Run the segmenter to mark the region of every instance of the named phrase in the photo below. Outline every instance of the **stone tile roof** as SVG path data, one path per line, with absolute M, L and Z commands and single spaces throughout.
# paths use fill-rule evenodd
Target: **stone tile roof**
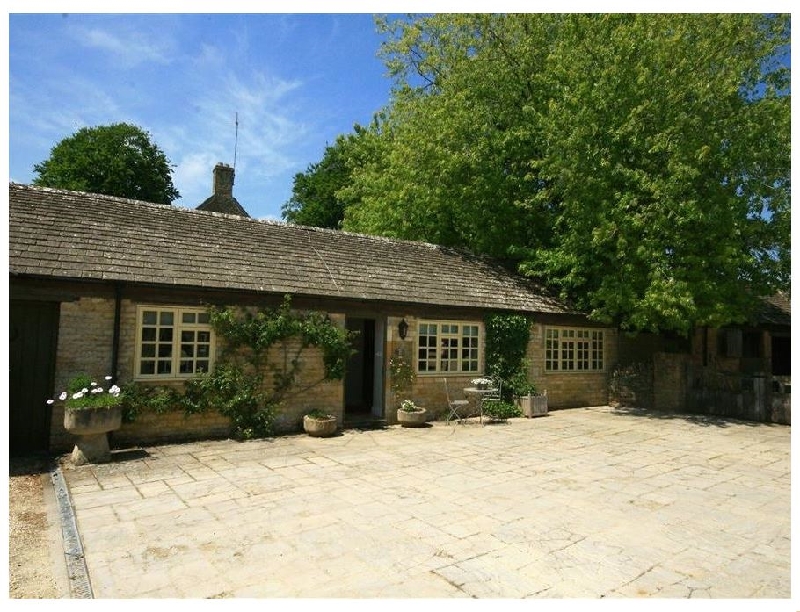
M 789 294 L 783 292 L 779 292 L 770 297 L 762 299 L 755 315 L 756 324 L 791 327 L 791 321 L 790 298 Z
M 120 281 L 171 286 L 212 288 L 376 301 L 549 313 L 571 313 L 575 312 L 534 284 L 479 257 L 438 246 L 258 220 L 98 195 L 13 184 L 9 188 L 9 265 L 11 274 L 73 279 Z
M 250 217 L 246 211 L 233 196 L 225 196 L 214 194 L 200 204 L 196 209 L 208 212 L 216 212 L 230 214 L 245 217 Z

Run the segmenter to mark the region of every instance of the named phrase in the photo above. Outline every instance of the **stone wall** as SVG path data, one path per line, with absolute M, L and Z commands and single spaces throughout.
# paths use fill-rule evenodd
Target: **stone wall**
M 120 429 L 109 434 L 111 447 L 124 448 L 140 444 L 145 441 L 149 444 L 155 444 L 204 439 L 225 438 L 229 436 L 229 420 L 215 411 L 209 411 L 201 414 L 187 415 L 182 411 L 175 410 L 161 414 L 140 414 L 133 423 L 124 423 Z
M 323 410 L 337 417 L 337 422 L 341 426 L 344 415 L 344 384 L 340 380 L 323 382 L 324 368 L 321 349 L 313 348 L 305 348 L 301 356 L 301 366 L 295 383 L 275 417 L 274 428 L 277 433 L 285 433 L 302 430 L 302 420 L 304 415 L 315 409 Z M 300 348 L 300 342 L 292 341 L 281 347 L 273 347 L 268 354 L 268 361 L 278 363 L 294 358 Z M 343 325 L 344 315 L 331 315 L 331 319 Z M 272 380 L 268 375 L 265 380 L 267 390 L 271 389 Z
M 617 407 L 632 407 L 648 409 L 653 408 L 653 368 L 652 361 L 646 361 L 614 366 L 609 379 L 609 405 Z
M 688 356 L 679 354 L 655 353 L 653 357 L 653 409 L 663 411 L 685 411 L 686 401 Z
M 114 301 L 102 298 L 83 298 L 76 301 L 61 302 L 60 311 L 60 324 L 55 364 L 54 391 L 57 394 L 66 389 L 69 382 L 75 377 L 81 374 L 98 377 L 100 384 L 106 375 L 110 375 L 113 339 Z M 54 450 L 71 449 L 75 439 L 64 429 L 63 422 L 64 409 L 62 402 L 55 402 L 52 407 L 49 447 Z
M 531 334 L 528 346 L 529 378 L 535 385 L 539 393 L 547 392 L 549 408 L 562 408 L 603 405 L 608 404 L 608 369 L 617 361 L 617 332 L 613 329 L 604 328 L 604 370 L 597 372 L 574 372 L 558 373 L 545 371 L 545 324 L 534 322 L 531 327 Z M 446 393 L 442 373 L 432 375 L 422 374 L 417 376 L 411 396 L 415 402 L 426 407 L 433 418 L 446 418 L 448 410 Z M 389 318 L 390 337 L 387 354 L 401 346 L 413 357 L 417 321 L 407 317 L 410 327 L 405 342 L 394 336 L 399 319 Z M 447 376 L 452 398 L 464 399 L 463 388 L 471 386 L 471 380 L 485 372 L 485 357 L 482 353 L 480 373 L 476 374 Z M 391 423 L 397 418 L 394 414 L 397 402 L 387 390 L 387 418 Z M 473 398 L 472 412 L 477 413 Z
M 537 386 L 537 393 L 547 391 L 549 409 L 605 405 L 609 403 L 608 386 L 609 372 L 617 360 L 617 330 L 603 327 L 604 337 L 604 370 L 597 372 L 547 372 L 545 368 L 545 327 L 559 327 L 555 325 L 545 325 L 541 323 L 534 323 L 531 328 L 531 334 L 528 351 L 530 362 L 529 378 Z
M 55 392 L 63 391 L 71 379 L 80 374 L 84 373 L 102 378 L 107 375 L 111 375 L 111 359 L 113 340 L 114 304 L 113 300 L 98 298 L 83 298 L 76 301 L 62 302 L 60 310 L 60 323 L 55 370 Z
M 114 299 L 83 298 L 76 301 L 62 303 L 58 347 L 56 359 L 56 391 L 63 390 L 72 378 L 81 373 L 102 377 L 110 374 L 113 343 L 114 313 Z M 336 415 L 341 425 L 343 418 L 344 393 L 341 381 L 321 382 L 324 370 L 320 349 L 308 348 L 303 353 L 303 364 L 294 389 L 277 415 L 274 426 L 277 433 L 293 432 L 302 429 L 302 416 L 314 408 L 323 409 Z M 186 417 L 181 410 L 160 415 L 148 414 L 139 415 L 134 423 L 125 424 L 113 435 L 117 444 L 156 443 L 173 440 L 210 438 L 228 435 L 228 419 L 214 412 Z M 124 298 L 121 302 L 120 317 L 120 336 L 117 381 L 121 386 L 134 380 L 137 324 L 136 317 L 138 302 Z M 53 406 L 50 446 L 54 451 L 68 450 L 74 443 L 74 438 L 63 429 L 63 406 L 58 401 Z M 287 343 L 285 355 L 282 348 L 272 349 L 269 359 L 290 358 L 299 347 L 299 343 Z M 143 384 L 182 386 L 182 381 L 154 380 Z M 216 360 L 221 356 L 224 345 L 219 340 L 216 344 Z M 344 325 L 344 315 L 330 315 L 340 325 Z M 268 376 L 265 385 L 270 385 L 271 381 Z
M 103 376 L 110 371 L 113 338 L 114 299 L 84 298 L 62 304 L 61 326 L 56 370 L 57 389 L 63 388 L 71 377 L 81 372 Z M 549 408 L 557 408 L 606 404 L 608 400 L 608 369 L 616 360 L 616 330 L 605 329 L 605 370 L 601 372 L 547 373 L 544 369 L 544 323 L 534 323 L 529 344 L 530 378 L 541 392 L 547 391 Z M 301 430 L 303 415 L 313 409 L 321 409 L 336 415 L 341 426 L 344 416 L 344 384 L 340 381 L 320 382 L 323 372 L 321 351 L 311 348 L 303 352 L 303 365 L 294 389 L 278 412 L 274 425 L 277 434 Z M 125 425 L 115 436 L 119 443 L 146 443 L 186 437 L 218 437 L 227 426 L 222 417 L 207 415 L 185 418 L 181 412 L 170 415 L 140 417 L 137 423 Z M 401 399 L 392 394 L 389 377 L 389 359 L 396 349 L 403 348 L 414 364 L 418 319 L 407 313 L 404 317 L 388 316 L 386 325 L 384 416 L 389 423 L 396 423 L 396 409 Z M 151 304 L 124 298 L 121 302 L 117 381 L 122 385 L 134 380 L 137 324 L 137 304 Z M 430 419 L 445 419 L 449 411 L 442 373 L 430 374 L 418 374 L 408 397 L 428 410 Z M 484 355 L 481 349 L 479 373 L 447 375 L 452 399 L 464 398 L 463 388 L 471 386 L 471 379 L 484 373 Z M 54 405 L 51 447 L 63 448 L 72 442 L 64 430 L 58 406 Z M 275 347 L 269 359 L 290 358 L 297 346 L 289 343 L 286 355 Z M 399 338 L 398 326 L 402 317 L 410 324 L 406 339 Z M 333 320 L 344 327 L 345 314 L 330 314 Z M 215 349 L 218 360 L 224 347 L 218 337 Z M 483 330 L 482 318 L 465 319 L 477 322 Z M 154 380 L 151 384 L 162 385 L 163 381 Z M 171 384 L 182 385 L 181 380 Z
M 387 324 L 387 339 L 384 370 L 386 374 L 385 397 L 384 396 L 385 416 L 388 423 L 393 424 L 397 422 L 397 410 L 401 401 L 405 399 L 410 399 L 420 406 L 427 409 L 427 420 L 443 420 L 447 418 L 449 410 L 444 379 L 446 376 L 452 399 L 464 399 L 463 389 L 472 385 L 470 381 L 480 374 L 448 374 L 444 373 L 422 374 L 417 373 L 411 389 L 408 393 L 394 394 L 391 388 L 389 361 L 397 351 L 402 351 L 411 361 L 416 371 L 415 340 L 417 336 L 418 320 L 410 316 L 405 317 L 388 317 Z M 401 318 L 405 318 L 409 326 L 405 340 L 399 337 L 398 326 Z M 481 351 L 480 360 L 481 374 L 484 366 L 484 357 Z M 473 320 L 480 325 L 483 335 L 483 322 L 479 319 Z

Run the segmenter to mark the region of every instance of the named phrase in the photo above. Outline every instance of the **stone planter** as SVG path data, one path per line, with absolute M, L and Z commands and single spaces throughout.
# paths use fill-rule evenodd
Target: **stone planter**
M 529 418 L 548 415 L 548 407 L 546 391 L 543 395 L 528 395 L 515 398 L 515 402 L 522 412 L 524 416 Z
M 82 408 L 83 409 L 66 408 L 64 414 L 64 428 L 70 433 L 78 437 L 71 455 L 71 461 L 76 465 L 82 465 L 86 463 L 105 463 L 111 460 L 110 448 L 108 442 L 108 432 L 121 428 L 121 406 L 108 407 Z
M 421 408 L 413 412 L 409 412 L 399 409 L 397 411 L 397 419 L 402 427 L 422 427 L 426 422 L 427 412 L 425 408 Z
M 328 437 L 333 435 L 337 429 L 337 420 L 335 416 L 330 416 L 326 418 L 314 417 L 307 415 L 303 416 L 303 423 L 304 431 L 309 435 L 315 437 Z

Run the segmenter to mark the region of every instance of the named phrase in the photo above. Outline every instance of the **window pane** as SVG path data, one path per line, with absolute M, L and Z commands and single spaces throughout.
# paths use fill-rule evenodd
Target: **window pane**
M 209 370 L 209 361 L 203 360 L 198 360 L 196 363 L 196 372 L 208 372 Z
M 196 320 L 196 313 L 193 313 L 186 312 L 182 313 L 182 323 L 187 324 L 194 324 Z
M 143 344 L 141 348 L 141 357 L 155 357 L 156 351 L 155 344 Z
M 142 341 L 147 342 L 156 342 L 156 328 L 142 328 Z
M 155 325 L 157 322 L 157 312 L 153 311 L 144 311 L 142 317 L 142 321 L 143 325 Z
M 158 374 L 170 374 L 172 370 L 171 365 L 172 365 L 170 361 L 157 361 L 157 370 Z
M 181 334 L 181 342 L 187 343 L 191 342 L 193 343 L 195 339 L 195 332 L 193 331 L 182 331 Z
M 211 335 L 209 331 L 198 331 L 197 334 L 197 342 L 202 343 L 210 343 Z
M 173 328 L 163 328 L 159 330 L 158 338 L 160 342 L 171 342 L 173 337 Z
M 165 325 L 172 326 L 174 321 L 174 314 L 169 311 L 162 311 L 160 314 L 160 324 Z
M 190 344 L 181 344 L 181 357 L 194 357 L 194 345 Z
M 172 355 L 172 344 L 158 344 L 158 356 L 162 358 L 171 357 Z
M 209 315 L 206 311 L 202 313 L 198 313 L 197 318 L 197 322 L 200 324 L 209 324 L 210 320 Z
M 193 365 L 193 361 L 189 360 L 181 360 L 179 370 L 183 374 L 190 374 L 194 372 Z
M 155 361 L 149 360 L 147 361 L 142 361 L 140 368 L 140 374 L 146 375 L 155 374 Z
M 207 345 L 198 345 L 197 348 L 197 357 L 206 357 L 206 358 L 210 356 L 210 347 Z

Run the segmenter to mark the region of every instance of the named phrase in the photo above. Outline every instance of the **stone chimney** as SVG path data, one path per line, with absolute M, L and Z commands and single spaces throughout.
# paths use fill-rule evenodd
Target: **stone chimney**
M 217 196 L 222 196 L 232 198 L 233 196 L 232 192 L 234 180 L 234 169 L 228 165 L 223 163 L 217 163 L 214 169 L 213 190 L 213 194 Z
M 213 194 L 201 204 L 196 209 L 209 212 L 217 212 L 246 217 L 250 216 L 232 195 L 234 180 L 234 169 L 228 165 L 223 163 L 217 163 L 213 172 Z

